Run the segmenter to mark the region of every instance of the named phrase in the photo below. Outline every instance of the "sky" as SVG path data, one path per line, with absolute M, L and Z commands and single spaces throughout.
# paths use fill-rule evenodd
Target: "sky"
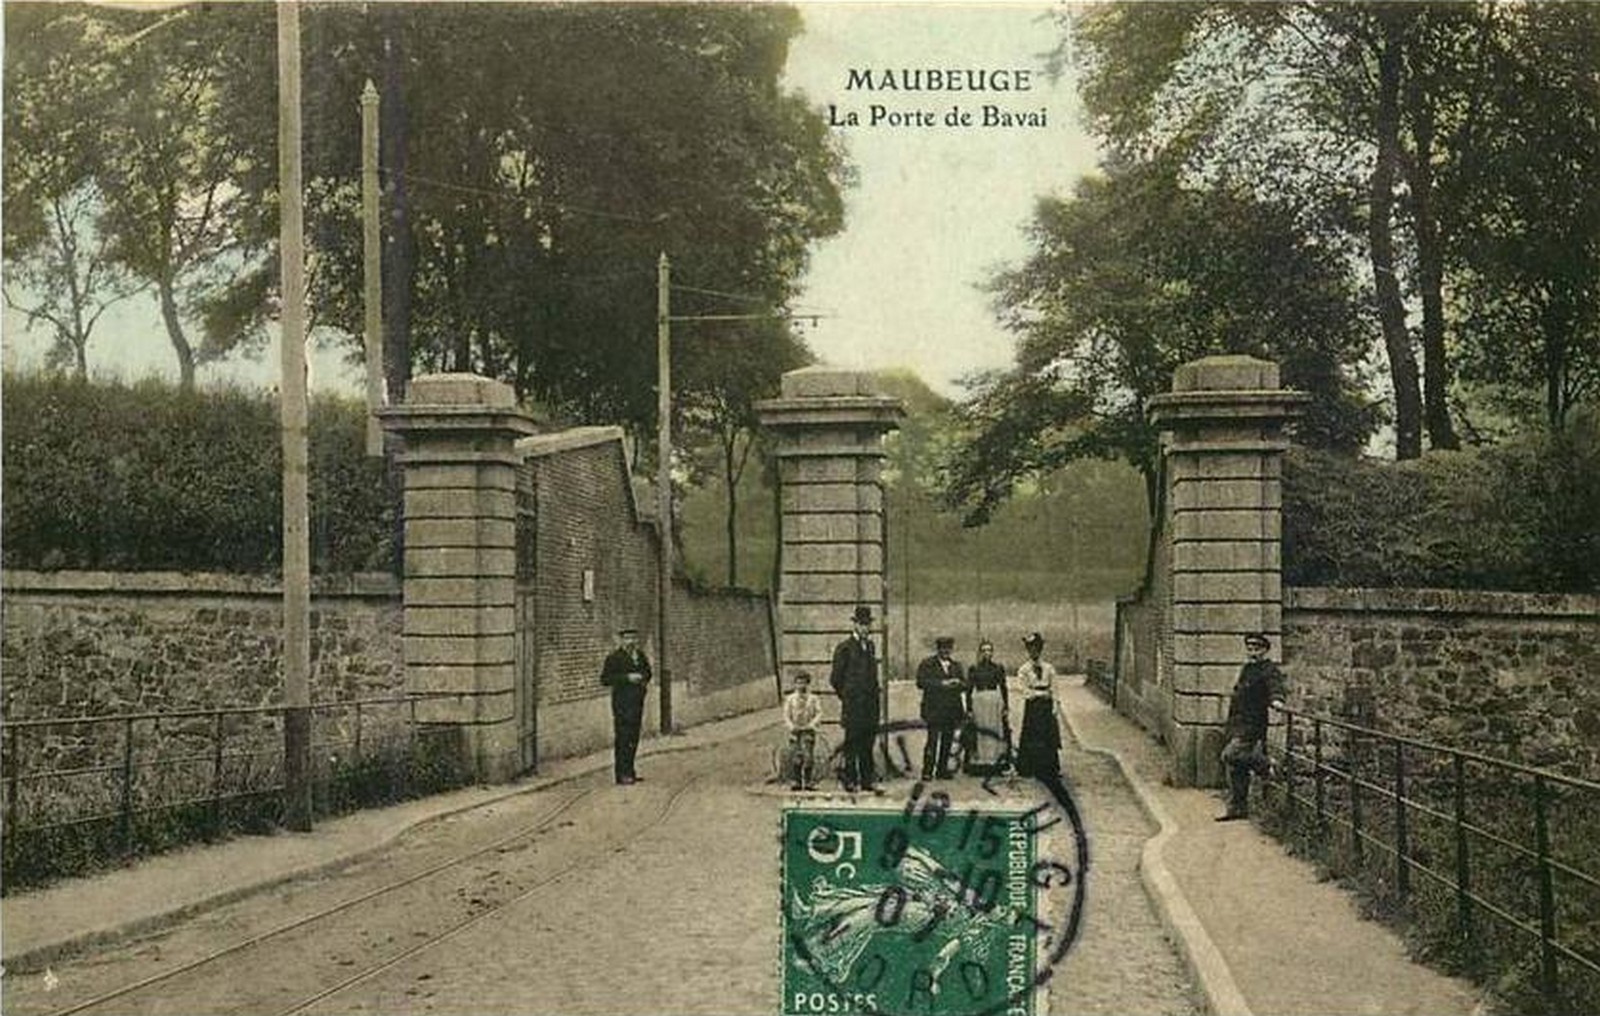
M 1076 178 L 1093 168 L 1097 151 L 1080 126 L 1079 110 L 1070 81 L 1051 82 L 1043 72 L 1044 57 L 1059 41 L 1061 29 L 1049 15 L 1061 6 L 1011 3 L 799 3 L 806 31 L 792 44 L 785 82 L 832 118 L 858 177 L 846 193 L 845 230 L 816 247 L 797 309 L 825 315 L 803 334 L 820 361 L 857 370 L 908 366 L 942 394 L 958 397 L 960 377 L 1011 363 L 1012 339 L 999 327 L 982 284 L 1001 266 L 1019 263 L 1029 252 L 1023 230 L 1038 195 L 1067 192 Z M 175 358 L 166 340 L 153 299 L 139 298 L 119 306 L 104 318 L 89 349 L 91 372 L 129 378 L 176 375 Z M 884 71 L 932 69 L 975 72 L 990 82 L 1028 72 L 1028 90 L 945 92 L 849 88 L 850 70 L 867 71 L 880 83 Z M 272 386 L 278 373 L 275 343 L 256 360 L 237 360 L 201 368 L 201 384 L 231 381 Z M 8 307 L 4 314 L 4 360 L 10 366 L 40 364 L 48 340 Z M 312 350 L 312 388 L 360 391 L 360 371 L 344 362 L 343 352 Z M 1031 114 L 1034 125 L 982 126 L 985 104 L 1007 114 Z M 972 116 L 972 126 L 947 126 L 944 118 L 957 106 Z M 919 113 L 930 114 L 933 126 L 914 125 Z M 884 111 L 876 127 L 870 122 L 873 104 Z M 844 126 L 852 112 L 862 124 Z

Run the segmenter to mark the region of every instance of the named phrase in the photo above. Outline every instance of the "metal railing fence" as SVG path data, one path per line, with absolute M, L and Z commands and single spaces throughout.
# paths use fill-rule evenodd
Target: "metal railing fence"
M 1284 722 L 1268 740 L 1281 777 L 1263 788 L 1271 811 L 1268 827 L 1324 861 L 1335 874 L 1356 876 L 1378 908 L 1402 912 L 1412 921 L 1422 951 L 1481 979 L 1493 978 L 1499 991 L 1550 1014 L 1600 1012 L 1600 783 L 1288 708 L 1279 710 Z
M 0 820 L 4 821 L 3 860 L 6 888 L 90 870 L 111 862 L 233 832 L 264 831 L 281 823 L 284 791 L 284 706 L 257 706 L 0 721 Z M 450 729 L 416 724 L 416 697 L 404 696 L 323 702 L 312 705 L 312 792 L 317 814 L 327 815 L 458 785 L 465 780 L 437 738 Z

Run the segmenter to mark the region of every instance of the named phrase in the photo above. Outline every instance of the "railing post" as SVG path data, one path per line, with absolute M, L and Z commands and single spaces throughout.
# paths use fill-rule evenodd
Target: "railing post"
M 1347 761 L 1349 774 L 1351 817 L 1351 841 L 1352 851 L 1357 871 L 1364 867 L 1364 848 L 1361 835 L 1361 795 L 1359 765 L 1361 752 L 1360 747 L 1356 742 L 1360 735 L 1351 731 L 1351 737 L 1346 741 L 1350 749 L 1347 753 Z
M 1472 902 L 1470 895 L 1470 876 L 1469 849 L 1466 826 L 1465 782 L 1464 759 L 1458 750 L 1452 753 L 1454 780 L 1454 825 L 1456 852 L 1456 872 L 1458 921 L 1466 951 L 1469 969 L 1477 970 L 1477 955 Z
M 353 764 L 359 764 L 362 756 L 362 705 L 358 700 L 354 705 L 354 727 Z
M 15 836 L 18 806 L 20 758 L 17 743 L 17 727 L 8 725 L 6 732 L 8 759 L 6 766 L 8 774 L 8 794 L 5 812 L 6 829 L 10 835 Z
M 1556 1013 L 1561 1011 L 1555 949 L 1556 923 L 1551 869 L 1546 800 L 1547 790 L 1543 775 L 1534 775 L 1534 793 L 1537 859 L 1538 868 L 1541 940 L 1541 984 L 1548 1011 Z
M 133 747 L 133 721 L 131 717 L 124 720 L 124 735 L 120 816 L 119 821 L 119 835 L 123 856 L 129 855 L 132 850 L 132 779 Z
M 1314 761 L 1314 790 L 1316 823 L 1319 833 L 1325 831 L 1327 824 L 1325 801 L 1325 774 L 1324 769 L 1322 723 L 1321 719 L 1313 719 Z
M 1404 742 L 1396 740 L 1395 745 L 1395 830 L 1396 890 L 1402 900 L 1409 895 L 1410 886 L 1409 859 L 1409 843 L 1405 795 L 1406 791 Z
M 1285 793 L 1285 812 L 1291 820 L 1296 813 L 1296 802 L 1294 780 L 1294 712 L 1286 712 L 1285 734 L 1283 758 L 1284 758 L 1283 769 Z
M 214 836 L 220 836 L 222 829 L 222 785 L 224 730 L 224 711 L 218 710 L 215 715 L 213 739 L 213 772 L 211 802 L 211 823 Z

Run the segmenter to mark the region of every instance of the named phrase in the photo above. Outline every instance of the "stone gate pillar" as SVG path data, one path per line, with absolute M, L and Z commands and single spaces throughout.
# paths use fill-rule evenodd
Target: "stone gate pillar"
M 882 482 L 883 435 L 896 427 L 904 412 L 900 400 L 877 393 L 868 374 L 818 366 L 791 371 L 782 378 L 781 397 L 757 403 L 762 424 L 772 434 L 778 469 L 780 512 L 780 579 L 777 597 L 779 668 L 785 682 L 799 668 L 812 671 L 814 689 L 831 696 L 827 681 L 833 648 L 851 630 L 850 617 L 855 604 L 871 605 L 880 660 L 885 657 L 884 620 L 886 614 L 885 557 L 886 523 Z
M 461 761 L 479 780 L 496 781 L 515 775 L 519 764 L 515 701 L 515 534 L 516 438 L 534 432 L 532 421 L 518 410 L 511 387 L 485 377 L 458 373 L 421 376 L 410 380 L 404 404 L 381 411 L 385 427 L 404 435 L 406 449 L 398 458 L 404 472 L 403 648 L 408 692 L 422 697 L 415 714 L 419 723 L 455 728 L 439 739 L 453 743 Z
M 1279 387 L 1278 365 L 1246 356 L 1215 356 L 1184 364 L 1175 372 L 1172 392 L 1148 400 L 1149 417 L 1161 429 L 1165 470 L 1165 528 L 1170 537 L 1169 603 L 1165 605 L 1158 680 L 1171 695 L 1170 744 L 1179 785 L 1219 786 L 1225 780 L 1219 761 L 1229 695 L 1243 660 L 1242 635 L 1254 631 L 1266 632 L 1273 642 L 1273 659 L 1281 652 L 1281 455 L 1288 445 L 1281 428 L 1309 397 Z

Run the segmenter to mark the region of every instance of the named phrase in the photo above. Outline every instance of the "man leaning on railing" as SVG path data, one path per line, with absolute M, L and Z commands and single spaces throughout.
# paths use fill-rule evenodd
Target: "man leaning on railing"
M 1271 764 L 1265 752 L 1269 706 L 1281 707 L 1285 696 L 1285 678 L 1278 666 L 1266 657 L 1271 644 L 1264 634 L 1253 633 L 1243 638 L 1247 661 L 1242 667 L 1231 695 L 1226 723 L 1227 742 L 1220 756 L 1228 777 L 1229 799 L 1226 811 L 1216 821 L 1229 821 L 1247 818 L 1249 786 L 1252 772 L 1265 776 L 1270 772 Z

